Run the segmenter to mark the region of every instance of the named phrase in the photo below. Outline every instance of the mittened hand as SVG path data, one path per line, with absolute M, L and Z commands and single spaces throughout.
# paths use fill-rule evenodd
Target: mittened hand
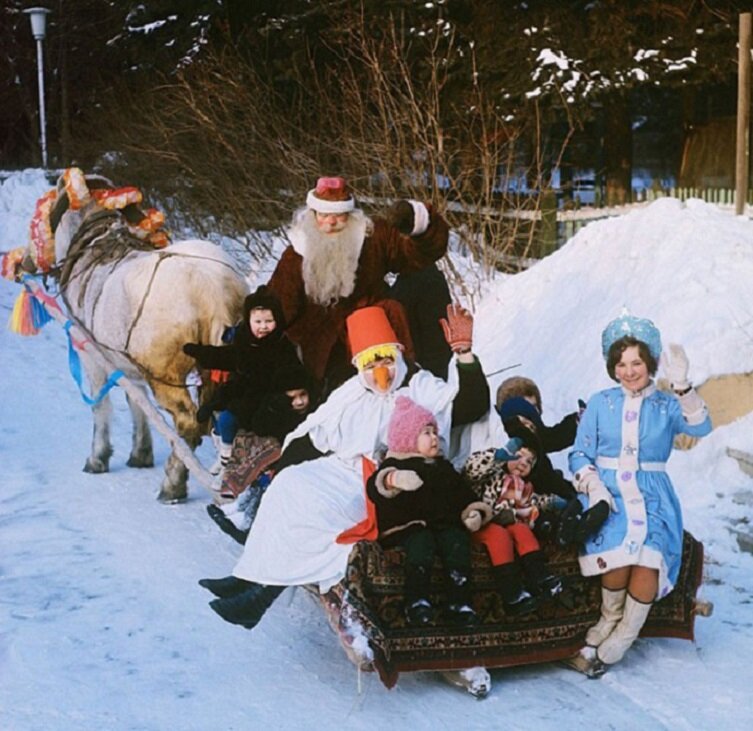
M 482 524 L 482 516 L 479 510 L 471 510 L 465 517 L 463 520 L 465 527 L 471 532 L 475 532 L 479 530 Z
M 201 346 L 196 343 L 185 343 L 182 348 L 183 352 L 187 355 L 191 357 L 196 358 L 200 352 Z
M 587 406 L 586 402 L 582 399 L 578 399 L 577 404 L 578 402 L 578 410 L 576 414 L 576 418 L 578 422 L 579 422 Z
M 386 211 L 384 215 L 386 221 L 403 235 L 410 236 L 414 230 L 415 220 L 414 209 L 410 202 L 406 200 L 399 200 L 390 206 Z
M 412 470 L 396 470 L 389 474 L 389 486 L 395 489 L 406 491 L 415 491 L 424 483 L 417 473 Z
M 447 306 L 447 318 L 441 318 L 439 321 L 446 340 L 451 349 L 455 353 L 465 353 L 471 350 L 472 344 L 473 322 L 473 315 L 461 306 L 456 304 L 451 304 Z
M 515 512 L 509 508 L 505 508 L 497 513 L 493 518 L 493 522 L 499 525 L 503 526 L 507 526 L 515 523 Z
M 667 349 L 662 354 L 660 360 L 665 376 L 670 382 L 672 389 L 676 391 L 684 391 L 690 388 L 691 384 L 688 380 L 689 362 L 686 354 L 682 346 L 678 344 L 670 344 Z
M 204 422 L 210 418 L 214 409 L 212 403 L 208 403 L 201 406 L 197 411 L 196 418 L 198 422 Z

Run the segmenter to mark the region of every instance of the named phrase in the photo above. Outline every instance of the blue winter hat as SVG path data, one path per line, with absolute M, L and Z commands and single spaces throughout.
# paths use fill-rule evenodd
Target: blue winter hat
M 628 310 L 624 308 L 621 316 L 613 320 L 607 325 L 602 334 L 602 352 L 606 361 L 611 346 L 622 337 L 630 336 L 645 344 L 653 358 L 658 361 L 662 350 L 660 332 L 651 320 L 635 317 L 629 314 Z
M 536 451 L 532 446 L 525 443 L 521 437 L 513 437 L 502 447 L 498 448 L 495 452 L 494 457 L 496 461 L 506 462 L 516 460 L 518 457 L 518 452 L 524 447 L 530 449 L 534 455 L 534 464 L 536 460 Z
M 517 396 L 508 399 L 502 402 L 496 409 L 503 423 L 515 416 L 522 416 L 529 420 L 539 429 L 543 428 L 543 423 L 540 415 L 536 407 L 523 397 Z

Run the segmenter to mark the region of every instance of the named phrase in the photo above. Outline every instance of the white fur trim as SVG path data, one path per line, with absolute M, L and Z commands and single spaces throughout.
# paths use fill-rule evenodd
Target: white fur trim
M 327 201 L 316 197 L 314 188 L 308 192 L 306 200 L 307 207 L 319 213 L 333 213 L 337 214 L 348 213 L 355 209 L 355 201 L 352 196 L 348 200 L 342 201 Z
M 409 200 L 414 212 L 414 226 L 410 236 L 416 236 L 424 233 L 428 229 L 430 217 L 427 207 L 423 203 L 413 200 Z

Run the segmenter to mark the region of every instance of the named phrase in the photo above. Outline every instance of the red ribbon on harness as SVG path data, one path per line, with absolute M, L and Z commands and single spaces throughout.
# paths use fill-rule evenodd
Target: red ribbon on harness
M 355 543 L 361 540 L 374 541 L 378 538 L 378 531 L 376 517 L 376 509 L 374 504 L 365 493 L 366 507 L 367 513 L 366 518 L 354 526 L 340 533 L 336 539 L 336 543 L 341 544 L 350 544 Z M 366 484 L 369 478 L 376 470 L 376 463 L 363 456 L 362 457 L 362 466 L 364 489 L 364 493 L 366 490 Z

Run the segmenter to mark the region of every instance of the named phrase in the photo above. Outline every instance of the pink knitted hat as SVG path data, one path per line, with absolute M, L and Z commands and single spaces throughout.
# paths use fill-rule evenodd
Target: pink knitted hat
M 430 424 L 437 428 L 437 421 L 431 412 L 404 396 L 398 396 L 396 400 L 394 410 L 388 426 L 387 443 L 389 451 L 401 453 L 415 453 L 417 449 L 417 439 L 420 432 L 423 427 Z

